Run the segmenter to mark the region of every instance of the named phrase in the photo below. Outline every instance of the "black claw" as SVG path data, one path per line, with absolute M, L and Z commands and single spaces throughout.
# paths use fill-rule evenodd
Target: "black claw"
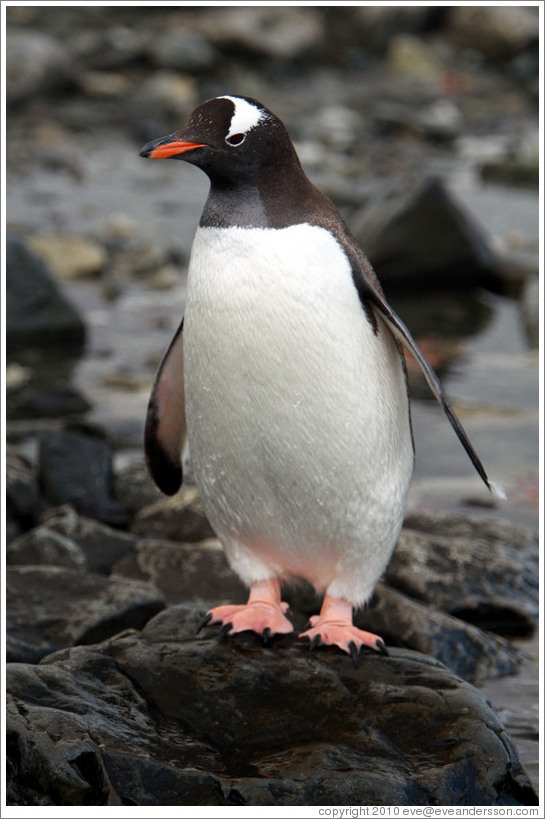
M 384 642 L 380 637 L 376 641 L 376 648 L 377 652 L 385 656 L 390 656 L 389 652 Z
M 320 634 L 316 634 L 312 639 L 310 643 L 309 650 L 312 651 L 314 650 L 320 645 L 321 641 L 321 636 Z
M 198 627 L 196 631 L 196 635 L 198 635 L 203 628 L 208 625 L 208 624 L 211 620 L 213 615 L 209 612 L 202 621 Z
M 351 657 L 355 667 L 357 667 L 361 654 L 361 645 L 359 649 L 354 641 L 350 641 L 348 646 Z
M 263 630 L 262 634 L 262 638 L 265 645 L 266 645 L 270 642 L 271 636 L 271 630 L 268 626 Z
M 229 632 L 233 627 L 232 623 L 229 622 L 224 624 L 220 630 L 218 637 L 218 642 L 220 642 L 226 637 Z

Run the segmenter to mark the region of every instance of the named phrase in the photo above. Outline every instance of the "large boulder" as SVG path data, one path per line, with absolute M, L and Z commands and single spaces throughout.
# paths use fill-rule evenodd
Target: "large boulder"
M 14 540 L 8 545 L 6 558 L 8 565 L 57 565 L 83 569 L 108 575 L 113 565 L 125 555 L 134 550 L 136 539 L 127 533 L 109 527 L 93 519 L 78 515 L 72 507 L 67 505 L 47 511 L 42 517 L 42 523 Z
M 23 240 L 15 237 L 8 237 L 6 245 L 6 337 L 8 349 L 31 347 L 42 348 L 47 346 L 64 345 L 74 348 L 81 347 L 85 340 L 85 323 L 65 296 L 43 262 L 29 250 Z
M 537 799 L 507 733 L 482 694 L 433 660 L 411 651 L 394 650 L 389 658 L 365 655 L 357 668 L 347 656 L 330 649 L 312 653 L 294 637 L 284 637 L 266 649 L 255 635 L 241 635 L 218 644 L 211 629 L 197 639 L 190 635 L 206 607 L 173 606 L 150 621 L 141 634 L 127 634 L 100 645 L 79 647 L 50 656 L 38 666 L 15 664 L 8 667 L 8 802 L 13 805 L 247 805 L 322 805 L 326 804 L 500 806 L 537 805 Z
M 491 286 L 496 280 L 495 257 L 484 230 L 468 215 L 439 178 L 429 177 L 416 184 L 396 185 L 386 190 L 354 220 L 351 228 L 385 285 L 412 288 L 466 288 L 470 286 Z
M 164 606 L 164 598 L 160 591 L 151 584 L 120 577 L 106 577 L 90 572 L 84 573 L 78 569 L 55 566 L 9 566 L 6 579 L 7 621 L 7 661 L 37 662 L 46 655 L 65 647 L 99 641 L 128 628 L 140 628 Z
M 43 432 L 40 440 L 39 479 L 43 495 L 51 506 L 71 505 L 80 513 L 114 526 L 126 523 L 127 515 L 124 509 L 113 497 L 112 453 L 108 442 L 101 437 L 77 430 Z
M 537 627 L 539 608 L 539 549 L 537 534 L 526 527 L 514 525 L 506 521 L 443 513 L 415 513 L 408 516 L 385 576 L 387 583 L 416 599 L 432 605 L 483 628 L 506 635 L 529 635 Z

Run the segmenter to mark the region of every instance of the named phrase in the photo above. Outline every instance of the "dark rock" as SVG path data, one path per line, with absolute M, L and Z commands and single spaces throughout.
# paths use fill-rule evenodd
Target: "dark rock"
M 121 505 L 112 498 L 112 456 L 108 443 L 99 437 L 81 432 L 52 432 L 42 434 L 40 442 L 39 479 L 43 494 L 51 506 L 71 505 L 80 513 L 97 519 L 111 525 L 123 525 L 127 520 L 127 516 Z
M 466 288 L 470 285 L 490 286 L 495 280 L 494 271 L 495 257 L 481 228 L 464 212 L 439 179 L 431 177 L 407 189 L 394 188 L 365 210 L 352 226 L 353 230 L 380 277 L 388 285 L 435 288 Z
M 504 639 L 452 616 L 429 605 L 424 605 L 391 588 L 379 584 L 368 607 L 354 617 L 355 624 L 364 629 L 381 635 L 387 645 L 411 649 L 434 657 L 464 679 L 476 684 L 486 679 L 504 676 L 515 672 L 522 662 L 521 654 Z
M 196 602 L 212 599 L 218 603 L 222 601 L 226 603 L 245 603 L 248 595 L 247 589 L 228 566 L 224 553 L 219 541 L 211 539 L 196 544 L 173 542 L 162 540 L 142 540 L 137 543 L 134 551 L 124 556 L 114 564 L 113 571 L 118 574 L 151 582 L 162 591 L 168 604 L 184 602 Z
M 49 565 L 62 566 L 82 570 L 86 568 L 86 560 L 83 552 L 76 542 L 57 532 L 51 530 L 46 526 L 39 526 L 13 540 L 6 548 L 6 565 Z
M 20 418 L 57 418 L 84 414 L 91 408 L 91 404 L 79 391 L 68 385 L 58 385 L 50 388 L 38 389 L 31 387 L 21 390 L 14 396 L 10 397 L 7 409 L 10 417 Z
M 132 517 L 145 507 L 149 506 L 160 500 L 164 499 L 164 496 L 154 483 L 147 468 L 144 457 L 139 457 L 131 460 L 118 468 L 114 467 L 114 477 L 113 490 L 115 498 L 119 501 L 128 514 Z
M 39 493 L 36 473 L 31 463 L 12 446 L 8 445 L 6 449 L 6 511 L 8 519 L 12 519 L 18 522 L 23 529 L 28 529 L 35 525 L 45 504 Z
M 381 635 L 388 645 L 412 649 L 434 656 L 462 677 L 473 682 L 515 672 L 521 661 L 521 655 L 501 638 L 429 606 L 417 602 L 394 590 L 379 585 L 369 606 L 355 616 L 357 626 Z M 113 571 L 124 576 L 151 582 L 162 591 L 168 604 L 192 603 L 213 600 L 215 604 L 246 602 L 248 591 L 229 567 L 218 540 L 209 540 L 195 544 L 183 544 L 164 541 L 143 540 L 130 552 L 114 564 Z M 298 632 L 304 630 L 310 615 L 319 612 L 321 599 L 307 583 L 284 588 L 283 597 L 290 605 L 289 616 Z
M 131 531 L 141 537 L 158 538 L 168 540 L 193 542 L 216 536 L 207 519 L 197 490 L 193 486 L 171 497 L 163 498 L 139 511 L 131 525 Z
M 533 631 L 537 622 L 539 602 L 538 589 L 538 542 L 536 534 L 530 529 L 499 520 L 440 513 L 425 513 L 408 515 L 385 577 L 385 582 L 416 599 L 433 605 L 455 616 L 486 629 L 505 635 L 528 635 Z
M 37 95 L 44 95 L 65 87 L 73 82 L 75 72 L 73 62 L 66 48 L 49 35 L 30 29 L 8 28 L 6 35 L 6 91 L 8 104 L 18 104 L 24 102 Z
M 43 262 L 30 252 L 23 241 L 14 237 L 8 237 L 6 248 L 6 337 L 8 349 L 61 345 L 82 346 L 85 340 L 85 325 L 73 306 L 68 302 L 51 276 Z
M 79 515 L 69 505 L 48 511 L 43 516 L 44 523 L 50 531 L 58 533 L 76 542 L 85 556 L 87 568 L 92 571 L 102 574 L 110 573 L 115 562 L 135 548 L 135 538 L 125 532 L 115 530 L 97 521 Z
M 535 157 L 527 157 L 507 156 L 497 160 L 489 160 L 481 164 L 479 168 L 480 174 L 484 182 L 520 187 L 539 188 L 539 158 L 536 153 Z
M 119 577 L 109 577 L 56 566 L 19 566 L 8 568 L 6 585 L 7 617 L 8 661 L 27 661 L 25 653 L 33 652 L 38 659 L 61 648 L 99 641 L 128 628 L 142 628 L 146 621 L 163 608 L 163 595 L 150 584 Z
M 58 565 L 84 569 L 108 575 L 114 563 L 127 553 L 134 549 L 135 540 L 133 536 L 110 528 L 96 521 L 78 515 L 72 507 L 65 506 L 51 510 L 42 516 L 42 525 L 26 533 L 9 545 L 7 552 L 7 562 L 11 565 Z
M 150 622 L 141 634 L 125 635 L 98 646 L 84 646 L 56 653 L 37 666 L 19 664 L 8 666 L 8 799 L 10 804 L 103 805 L 309 805 L 338 804 L 415 805 L 530 805 L 538 802 L 505 729 L 482 694 L 446 670 L 440 663 L 413 652 L 394 650 L 389 658 L 365 655 L 356 669 L 349 658 L 333 650 L 312 653 L 294 638 L 283 638 L 266 649 L 255 635 L 241 635 L 218 644 L 211 631 L 197 639 L 184 639 L 180 624 L 189 608 L 172 607 Z M 193 621 L 204 613 L 204 607 L 195 607 Z

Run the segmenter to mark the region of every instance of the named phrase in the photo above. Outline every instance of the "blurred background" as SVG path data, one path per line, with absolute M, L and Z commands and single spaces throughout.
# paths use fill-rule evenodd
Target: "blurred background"
M 509 500 L 498 512 L 516 522 L 537 525 L 538 377 L 538 9 L 529 7 L 196 7 L 177 5 L 173 7 L 7 7 L 7 229 L 17 240 L 8 253 L 8 275 L 21 266 L 20 254 L 43 260 L 62 299 L 58 316 L 53 305 L 28 308 L 29 293 L 38 300 L 37 285 L 22 280 L 20 269 L 8 278 L 8 411 L 11 435 L 24 440 L 30 430 L 75 417 L 104 430 L 118 457 L 140 448 L 146 402 L 157 363 L 183 313 L 186 267 L 192 239 L 209 186 L 204 174 L 181 163 L 143 161 L 137 152 L 146 141 L 181 127 L 193 107 L 216 94 L 237 93 L 256 97 L 285 121 L 309 176 L 335 202 L 372 260 L 392 304 L 403 317 L 440 376 L 490 474 L 505 487 Z M 494 511 L 487 493 L 410 360 L 417 456 L 411 507 Z M 68 317 L 64 298 L 75 307 Z
M 8 450 L 20 474 L 29 466 L 39 476 L 41 503 L 78 502 L 74 487 L 58 489 L 43 435 L 76 429 L 103 441 L 116 474 L 142 461 L 142 435 L 147 402 L 157 366 L 183 314 L 188 255 L 208 188 L 206 176 L 181 162 L 147 162 L 137 155 L 145 142 L 178 129 L 196 104 L 222 93 L 254 96 L 285 121 L 309 177 L 335 202 L 374 264 L 389 299 L 414 334 L 439 376 L 491 477 L 505 488 L 509 500 L 496 508 L 412 362 L 408 359 L 417 455 L 408 509 L 452 511 L 497 517 L 538 528 L 538 262 L 539 240 L 538 205 L 539 8 L 526 6 L 258 6 L 196 7 L 172 6 L 7 7 L 7 375 Z M 37 522 L 32 504 L 19 492 L 8 506 L 8 542 Z M 123 513 L 113 500 L 100 506 L 98 518 L 122 526 Z M 528 708 L 535 708 L 535 681 L 529 680 Z

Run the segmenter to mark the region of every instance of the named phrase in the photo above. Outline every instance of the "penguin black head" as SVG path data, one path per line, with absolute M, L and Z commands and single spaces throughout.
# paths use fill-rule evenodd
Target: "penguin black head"
M 271 167 L 277 168 L 289 163 L 299 162 L 286 128 L 280 119 L 254 98 L 239 96 L 221 96 L 204 102 L 192 112 L 185 127 L 167 136 L 150 142 L 141 150 L 140 155 L 146 158 L 167 158 L 182 159 L 202 169 L 213 182 L 226 181 L 237 182 L 255 179 Z

